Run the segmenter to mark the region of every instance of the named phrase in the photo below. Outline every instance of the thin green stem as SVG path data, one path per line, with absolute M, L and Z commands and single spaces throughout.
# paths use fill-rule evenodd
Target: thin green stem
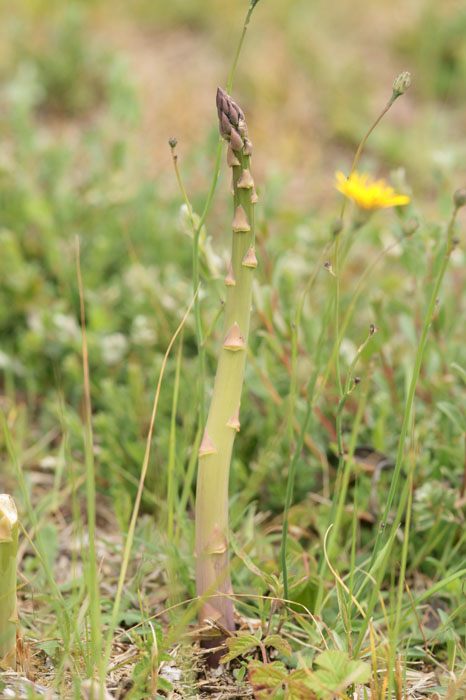
M 11 437 L 7 421 L 2 410 L 0 413 L 0 420 L 7 452 L 10 458 L 26 509 L 29 518 L 36 534 L 38 557 L 40 562 L 43 567 L 48 586 L 53 593 L 52 600 L 60 630 L 64 644 L 64 652 L 63 657 L 65 658 L 69 652 L 70 642 L 71 619 L 61 592 L 56 584 L 47 554 L 47 550 L 44 544 L 37 517 L 36 511 L 33 507 L 31 502 L 29 492 L 24 477 L 22 469 L 18 461 Z
M 334 333 L 335 341 L 332 353 L 334 368 L 336 376 L 337 387 L 340 400 L 342 396 L 342 386 L 340 374 L 339 352 L 339 348 L 342 338 L 339 332 L 339 312 L 340 290 L 340 274 L 338 254 L 339 244 L 339 234 L 336 234 L 335 239 L 334 261 L 333 265 L 335 277 L 335 298 L 334 321 Z M 348 178 L 352 175 L 356 168 L 363 149 L 369 137 L 374 130 L 395 101 L 396 97 L 392 96 L 379 115 L 372 124 L 362 139 L 355 154 Z M 343 219 L 345 211 L 347 196 L 344 195 L 340 212 L 340 219 Z
M 339 315 L 340 293 L 340 275 L 339 246 L 339 234 L 335 234 L 335 241 L 334 261 L 333 265 L 335 278 L 335 296 L 334 319 L 334 335 L 335 339 L 334 346 L 332 353 L 333 362 L 336 379 L 339 398 L 341 402 L 343 392 L 340 372 L 339 349 L 343 335 L 339 331 Z M 363 137 L 356 151 L 348 178 L 352 175 L 356 168 L 363 149 L 369 137 L 393 104 L 396 99 L 392 93 L 392 96 L 384 108 Z M 340 213 L 340 219 L 343 219 L 345 211 L 347 196 L 344 195 Z
M 17 622 L 17 564 L 18 542 L 18 517 L 15 502 L 9 494 L 0 494 L 0 669 L 6 668 L 16 670 L 16 644 Z
M 103 667 L 107 669 L 111 653 L 114 632 L 118 618 L 122 594 L 132 548 L 138 515 L 148 468 L 153 434 L 162 382 L 169 354 L 190 312 L 198 292 L 198 288 L 188 307 L 166 350 L 160 371 L 152 409 L 145 450 L 137 492 L 124 547 L 119 577 L 115 594 L 115 599 L 108 628 L 103 659 Z
M 334 262 L 333 264 L 335 280 L 334 301 L 334 334 L 335 340 L 334 347 L 337 347 L 337 351 L 333 353 L 334 357 L 334 369 L 336 377 L 337 386 L 339 401 L 341 401 L 343 394 L 343 390 L 340 372 L 340 367 L 338 346 L 339 340 L 339 311 L 340 291 L 339 268 L 338 251 L 339 253 L 339 236 L 337 233 L 335 240 Z
M 354 488 L 353 508 L 352 527 L 351 552 L 350 557 L 350 572 L 348 588 L 348 597 L 347 614 L 349 631 L 348 640 L 348 649 L 351 650 L 351 627 L 352 613 L 353 599 L 354 583 L 356 567 L 356 546 L 357 536 L 358 514 L 358 480 L 356 476 Z
M 288 569 L 286 560 L 288 533 L 289 515 L 293 494 L 297 463 L 304 444 L 304 439 L 311 416 L 313 407 L 312 400 L 307 402 L 306 412 L 296 446 L 291 459 L 288 476 L 283 517 L 281 551 L 281 565 L 283 578 L 284 598 L 289 600 L 288 575 Z M 317 373 L 315 373 L 314 386 L 317 378 Z
M 82 358 L 84 382 L 85 414 L 85 456 L 87 511 L 89 547 L 88 568 L 88 581 L 91 635 L 90 672 L 93 673 L 94 668 L 99 668 L 100 683 L 104 683 L 101 665 L 102 660 L 101 651 L 101 641 L 102 637 L 101 628 L 100 602 L 96 546 L 96 501 L 95 478 L 94 449 L 92 421 L 92 413 L 86 327 L 86 322 L 83 285 L 81 272 L 79 238 L 76 238 L 76 266 L 80 303 L 80 309 L 82 333 Z
M 168 517 L 168 522 L 167 531 L 169 542 L 173 542 L 174 527 L 175 501 L 177 488 L 176 479 L 176 419 L 179 393 L 181 364 L 183 344 L 183 337 L 181 334 L 177 359 L 173 392 L 172 407 L 170 427 L 170 436 L 168 462 L 167 491 Z
M 284 506 L 281 547 L 281 564 L 285 599 L 289 599 L 288 570 L 286 559 L 288 534 L 289 515 L 293 494 L 297 463 L 302 450 L 315 403 L 314 399 L 317 380 L 319 375 L 320 361 L 327 332 L 329 315 L 331 308 L 330 301 L 325 312 L 320 336 L 317 345 L 315 368 L 307 389 L 307 402 L 306 411 L 296 445 L 293 450 L 291 441 L 290 448 L 291 455 Z M 316 272 L 310 279 L 298 309 L 293 334 L 295 339 L 293 345 L 295 354 L 294 363 L 296 363 L 297 343 L 297 335 L 306 294 L 310 290 L 315 279 Z M 295 374 L 295 369 L 291 375 Z M 326 247 L 323 254 L 325 255 Z
M 384 256 L 397 245 L 400 244 L 398 240 L 391 244 L 378 254 L 374 260 L 365 268 L 356 285 L 339 331 L 338 342 L 334 344 L 332 351 L 328 359 L 326 367 L 323 373 L 315 399 L 317 401 L 325 388 L 334 362 L 335 355 L 339 351 L 341 344 L 355 308 L 357 302 L 363 290 L 364 283 L 369 275 Z
M 339 457 L 336 480 L 336 484 L 327 526 L 333 525 L 329 535 L 328 548 L 328 556 L 331 560 L 334 550 L 335 543 L 339 532 L 349 481 L 359 428 L 366 403 L 369 387 L 369 372 L 366 377 L 361 398 L 353 424 L 348 452 L 345 456 L 342 432 L 342 420 L 343 410 L 347 400 L 357 385 L 354 381 L 354 370 L 365 348 L 373 336 L 375 329 L 371 331 L 369 335 L 359 348 L 350 366 L 344 386 L 343 395 L 338 407 L 336 420 L 337 438 Z M 320 612 L 324 590 L 324 577 L 327 567 L 327 560 L 323 557 L 318 569 L 319 585 L 315 609 Z
M 415 360 L 414 369 L 409 388 L 398 446 L 397 457 L 383 516 L 382 522 L 386 522 L 396 491 L 404 459 L 405 442 L 414 401 L 414 397 L 428 335 L 431 323 L 437 303 L 439 291 L 447 268 L 452 249 L 452 241 L 457 211 L 456 207 L 448 226 L 446 252 L 436 279 L 425 318 Z M 382 529 L 379 527 L 371 561 L 371 566 L 377 555 L 378 544 L 382 535 Z
M 338 232 L 335 236 L 335 244 L 333 270 L 335 278 L 334 301 L 334 314 L 333 318 L 334 330 L 334 344 L 324 376 L 317 393 L 316 400 L 323 390 L 333 365 L 335 374 L 339 399 L 339 404 L 336 421 L 339 461 L 338 474 L 342 474 L 344 459 L 344 452 L 341 425 L 343 407 L 347 397 L 344 393 L 348 391 L 348 386 L 343 389 L 340 371 L 339 351 L 346 327 L 348 324 L 362 285 L 362 281 L 353 296 L 353 303 L 347 311 L 342 329 L 339 328 L 340 284 L 340 275 L 339 244 L 340 235 Z M 368 130 L 362 139 L 355 154 L 349 176 L 355 171 L 362 151 L 369 137 L 396 99 L 395 92 L 390 99 Z M 344 217 L 347 198 L 345 194 L 340 212 L 340 220 Z M 317 601 L 320 607 L 323 590 L 321 579 L 319 589 Z M 326 566 L 326 562 L 323 558 L 319 572 L 322 578 Z M 332 506 L 332 517 L 335 509 L 337 494 L 335 493 Z M 332 534 L 332 544 L 337 533 L 337 528 Z M 351 377 L 351 370 L 347 377 L 347 384 Z M 344 254 L 348 253 L 350 241 Z M 340 497 L 339 502 L 341 507 L 342 502 Z M 378 256 L 376 262 L 382 257 Z M 341 508 L 339 510 L 341 517 Z
M 453 241 L 454 227 L 458 208 L 455 205 L 447 230 L 447 236 L 445 252 L 434 285 L 425 317 L 415 360 L 413 372 L 406 401 L 398 446 L 397 456 L 382 520 L 378 529 L 372 555 L 370 561 L 369 570 L 372 570 L 377 561 L 378 569 L 377 574 L 377 589 L 375 586 L 369 602 L 366 617 L 363 621 L 356 648 L 356 654 L 360 648 L 367 630 L 368 623 L 377 599 L 377 592 L 384 574 L 393 542 L 403 514 L 408 495 L 409 482 L 406 480 L 395 518 L 387 541 L 384 547 L 385 551 L 380 562 L 378 561 L 381 542 L 385 531 L 385 524 L 397 490 L 403 464 L 406 438 L 414 403 L 415 392 L 419 376 L 427 340 L 428 334 L 437 302 L 439 292 L 448 264 L 453 247 Z
M 198 289 L 200 276 L 199 273 L 199 240 L 200 232 L 204 223 L 202 219 L 196 224 L 191 204 L 187 194 L 179 171 L 178 162 L 178 157 L 175 151 L 175 145 L 171 146 L 172 159 L 178 184 L 187 209 L 189 219 L 193 233 L 192 273 L 193 277 L 193 294 Z M 204 426 L 205 418 L 205 346 L 203 336 L 199 296 L 196 295 L 194 307 L 194 314 L 199 362 L 198 388 L 199 396 L 199 416 L 200 424 Z M 209 194 L 213 195 L 216 184 L 216 177 L 214 177 Z M 217 150 L 217 163 L 220 160 L 221 144 Z
M 228 94 L 230 94 L 239 59 L 248 27 L 252 13 L 258 1 L 254 2 L 251 2 L 250 6 L 247 12 L 242 31 L 241 35 L 234 58 L 229 77 L 227 82 L 227 86 L 226 90 Z
M 329 536 L 329 542 L 328 547 L 329 559 L 333 554 L 333 547 L 339 532 L 350 477 L 352 468 L 352 462 L 356 446 L 357 438 L 367 399 L 369 387 L 370 373 L 367 373 L 357 410 L 353 423 L 349 447 L 346 455 L 342 453 L 341 459 L 343 463 L 343 474 L 341 486 L 336 491 L 338 494 L 338 504 L 335 511 L 335 516 L 331 515 L 329 524 L 333 521 L 333 527 Z M 339 425 L 340 444 L 343 445 L 342 440 L 341 419 Z M 340 415 L 343 412 L 339 411 Z
M 324 246 L 324 247 L 315 266 L 314 270 L 307 283 L 296 312 L 295 322 L 292 326 L 292 346 L 291 369 L 290 389 L 288 407 L 288 425 L 290 452 L 290 459 L 293 452 L 293 446 L 294 432 L 293 428 L 294 420 L 294 411 L 296 391 L 296 372 L 298 349 L 298 337 L 301 324 L 301 319 L 305 301 L 316 280 L 319 271 L 328 251 L 332 244 L 332 240 Z
M 398 587 L 396 605 L 396 614 L 390 641 L 390 656 L 389 669 L 393 669 L 395 664 L 395 659 L 397 642 L 399 635 L 403 594 L 405 584 L 405 580 L 407 560 L 411 517 L 413 490 L 412 470 L 409 479 L 409 494 L 407 508 L 406 519 L 403 540 L 401 559 L 401 564 L 398 582 Z M 389 680 L 388 697 L 390 697 L 393 674 L 390 672 Z
M 369 137 L 393 104 L 396 98 L 395 94 L 392 94 L 392 96 L 376 119 L 372 124 L 364 136 L 359 145 L 355 154 L 348 178 L 352 175 L 356 168 L 363 149 Z M 340 214 L 340 218 L 343 218 L 345 211 L 347 196 L 344 195 Z
M 218 310 L 211 324 L 205 333 L 204 344 L 205 345 L 210 337 L 220 317 L 224 312 L 224 302 L 222 301 Z
M 197 462 L 197 456 L 202 434 L 202 428 L 199 422 L 195 437 L 184 480 L 183 488 L 177 510 L 177 521 L 175 533 L 175 545 L 178 546 L 180 537 L 180 525 L 183 521 L 183 515 L 186 511 L 186 509 L 191 492 L 191 488 L 193 483 Z
M 177 180 L 184 200 L 187 206 L 193 233 L 193 259 L 192 263 L 193 285 L 193 293 L 197 290 L 200 282 L 199 263 L 199 237 L 212 203 L 218 179 L 222 152 L 223 139 L 219 138 L 218 142 L 212 179 L 206 201 L 198 223 L 195 223 L 191 206 L 187 194 L 183 185 L 177 164 L 177 157 L 174 153 L 174 146 L 172 152 Z M 196 294 L 194 312 L 199 360 L 199 402 L 200 406 L 199 419 L 200 424 L 203 428 L 205 424 L 206 409 L 205 394 L 205 341 L 203 336 L 200 307 L 200 300 Z M 252 13 L 258 1 L 252 0 L 246 16 L 241 35 L 227 82 L 227 92 L 230 93 L 244 41 Z

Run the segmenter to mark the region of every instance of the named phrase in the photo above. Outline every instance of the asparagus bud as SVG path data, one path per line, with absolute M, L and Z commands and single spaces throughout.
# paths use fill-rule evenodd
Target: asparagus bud
M 252 145 L 247 139 L 247 128 L 244 115 L 241 109 L 220 86 L 217 91 L 217 110 L 219 118 L 219 127 L 222 137 L 230 140 L 233 150 L 240 151 L 246 143 L 243 140 L 247 141 L 247 149 L 251 149 Z
M 16 627 L 17 623 L 16 600 L 16 566 L 18 542 L 18 521 L 16 508 L 13 499 L 8 494 L 0 494 L 0 668 L 16 668 Z
M 247 137 L 248 130 L 243 112 L 225 91 L 219 88 L 217 92 L 217 105 L 220 135 L 228 141 L 227 164 L 232 170 L 232 193 L 234 197 L 231 262 L 225 279 L 226 293 L 224 329 L 213 393 L 203 440 L 200 448 L 196 503 L 196 575 L 198 595 L 203 601 L 199 616 L 201 625 L 209 618 L 213 618 L 229 631 L 235 629 L 233 602 L 228 596 L 231 591 L 228 548 L 228 482 L 231 457 L 234 439 L 240 428 L 239 412 L 249 330 L 253 275 L 257 262 L 254 244 L 254 203 L 257 199 L 250 167 L 252 144 Z

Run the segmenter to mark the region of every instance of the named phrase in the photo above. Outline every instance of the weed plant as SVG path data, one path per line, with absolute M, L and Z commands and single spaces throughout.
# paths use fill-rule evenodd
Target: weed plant
M 19 510 L 17 673 L 0 674 L 0 696 L 41 697 L 45 685 L 60 697 L 205 697 L 214 693 L 240 697 L 337 698 L 465 698 L 465 465 L 464 210 L 464 53 L 458 33 L 463 17 L 433 3 L 414 2 L 383 46 L 393 75 L 407 64 L 414 72 L 409 93 L 403 74 L 384 110 L 393 78 L 382 65 L 366 0 L 341 4 L 339 17 L 319 3 L 252 2 L 237 50 L 223 26 L 240 25 L 239 6 L 175 2 L 164 15 L 160 4 L 138 0 L 131 9 L 118 2 L 70 3 L 66 11 L 54 3 L 53 23 L 40 18 L 40 6 L 20 2 L 14 18 L 2 7 L 0 70 L 0 223 L 1 437 L 0 492 L 14 494 Z M 243 110 L 254 146 L 256 253 L 250 327 L 241 400 L 241 426 L 232 455 L 228 502 L 230 523 L 221 528 L 230 550 L 224 591 L 212 580 L 197 594 L 195 580 L 195 482 L 227 310 L 224 281 L 230 259 L 231 200 L 214 108 L 216 84 L 225 81 L 227 50 L 234 66 L 224 87 Z M 206 58 L 191 79 L 212 77 L 211 55 L 219 56 L 208 106 L 185 87 L 178 64 L 156 99 L 166 97 L 178 144 L 165 145 L 162 115 L 140 149 L 137 132 L 146 129 L 145 100 L 137 101 L 137 75 L 102 38 L 123 23 L 141 38 L 134 50 L 142 67 L 146 43 Z M 354 36 L 374 58 L 374 67 L 351 59 L 350 27 L 356 4 L 360 17 Z M 223 660 L 220 671 L 208 671 L 198 641 L 215 640 Z M 380 209 L 358 173 L 387 180 L 376 192 L 388 206 Z M 225 501 L 209 493 L 214 509 L 200 505 L 206 519 L 227 515 Z M 229 619 L 211 613 L 220 596 Z M 157 174 L 144 169 L 145 155 L 156 162 Z

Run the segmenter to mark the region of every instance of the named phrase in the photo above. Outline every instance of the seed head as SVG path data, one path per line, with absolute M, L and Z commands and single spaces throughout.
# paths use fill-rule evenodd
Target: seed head
M 454 204 L 457 209 L 461 208 L 462 207 L 466 204 L 466 188 L 462 188 L 457 190 L 456 190 L 453 197 Z
M 410 86 L 411 82 L 411 75 L 408 71 L 404 71 L 398 75 L 393 84 L 393 92 L 392 99 L 395 99 L 406 92 Z
M 177 140 L 176 137 L 170 137 L 168 141 L 170 148 L 174 149 L 175 148 L 177 144 Z

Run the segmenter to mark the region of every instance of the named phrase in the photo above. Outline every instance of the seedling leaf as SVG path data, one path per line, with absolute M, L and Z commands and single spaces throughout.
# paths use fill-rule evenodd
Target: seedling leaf
M 292 656 L 292 650 L 290 645 L 288 641 L 279 635 L 269 635 L 263 640 L 263 644 L 267 647 L 267 646 L 272 647 L 278 651 L 285 656 Z
M 227 638 L 226 643 L 229 650 L 228 653 L 221 658 L 221 663 L 225 663 L 235 658 L 246 654 L 257 647 L 259 644 L 258 639 L 253 635 L 247 633 L 241 634 Z

